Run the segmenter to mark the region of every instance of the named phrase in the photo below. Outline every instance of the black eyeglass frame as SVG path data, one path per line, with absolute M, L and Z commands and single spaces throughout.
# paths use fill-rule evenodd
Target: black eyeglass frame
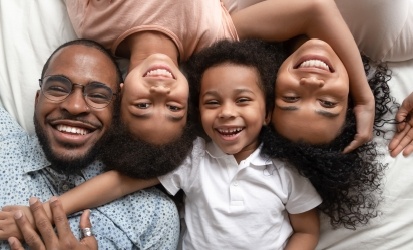
M 84 85 L 72 82 L 68 77 L 61 75 L 48 75 L 41 78 L 43 79 L 38 79 L 39 81 L 39 86 L 43 95 L 49 100 L 57 103 L 62 102 L 68 98 L 73 92 L 76 87 L 80 87 L 82 90 L 82 94 L 84 98 L 86 104 L 90 107 L 96 109 L 102 109 L 107 107 L 112 101 L 114 96 L 116 97 L 117 93 L 113 93 L 112 89 L 105 84 L 98 82 L 94 81 L 87 83 L 89 84 Z M 49 78 L 51 77 L 55 77 L 64 79 L 72 84 L 71 90 L 67 95 L 62 98 L 52 98 L 50 94 L 45 93 L 43 82 Z M 89 99 L 87 93 L 85 93 L 85 88 L 91 84 L 97 84 L 110 91 L 111 95 L 107 102 L 104 103 L 104 106 L 99 105 L 95 106 L 97 103 L 94 102 Z

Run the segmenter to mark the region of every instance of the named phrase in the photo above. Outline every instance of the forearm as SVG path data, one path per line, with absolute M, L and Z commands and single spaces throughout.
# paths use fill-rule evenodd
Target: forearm
M 318 237 L 311 234 L 301 233 L 294 233 L 290 238 L 286 246 L 285 250 L 314 250 L 318 242 Z
M 122 175 L 115 171 L 109 171 L 93 178 L 70 190 L 59 197 L 65 212 L 68 215 L 72 213 L 99 206 L 105 204 L 121 197 L 127 194 L 158 184 L 159 182 L 157 178 L 146 180 L 139 180 Z
M 363 65 L 358 48 L 350 31 L 342 16 L 333 0 L 291 0 L 287 1 L 283 0 L 268 0 L 256 4 L 237 12 L 232 15 L 238 33 L 241 39 L 246 38 L 260 38 L 269 41 L 284 41 L 300 34 L 304 34 L 311 38 L 318 38 L 330 44 L 343 62 L 348 72 L 350 79 L 350 90 L 356 102 L 369 103 L 374 102 L 372 93 L 367 83 Z

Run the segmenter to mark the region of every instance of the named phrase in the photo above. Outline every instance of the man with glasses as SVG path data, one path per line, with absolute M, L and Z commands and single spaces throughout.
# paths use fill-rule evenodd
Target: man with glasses
M 0 107 L 0 206 L 11 205 L 28 205 L 28 197 L 37 197 L 42 201 L 46 201 L 52 196 L 57 196 L 102 172 L 103 165 L 95 159 L 115 115 L 119 113 L 117 101 L 121 76 L 114 61 L 100 45 L 88 40 L 77 40 L 63 45 L 54 52 L 45 64 L 40 81 L 41 90 L 37 92 L 35 102 L 34 122 L 37 137 L 29 136 L 5 110 Z M 90 217 L 93 228 L 100 249 L 176 249 L 179 230 L 179 220 L 174 203 L 158 189 L 146 189 L 92 210 Z M 69 216 L 69 224 L 75 236 L 81 238 L 79 227 L 80 213 Z M 0 221 L 11 217 L 13 212 L 1 212 Z M 4 240 L 0 242 L 0 249 L 8 249 L 8 242 Z M 89 235 L 90 230 L 84 231 Z

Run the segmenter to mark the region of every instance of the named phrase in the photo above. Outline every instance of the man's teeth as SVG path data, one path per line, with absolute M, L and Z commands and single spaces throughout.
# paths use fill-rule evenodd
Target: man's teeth
M 318 68 L 323 69 L 329 71 L 330 71 L 330 69 L 328 65 L 322 61 L 318 60 L 307 60 L 300 64 L 299 68 Z
M 242 128 L 233 128 L 229 129 L 218 129 L 219 133 L 224 134 L 234 134 L 238 133 L 244 129 Z
M 80 128 L 72 127 L 64 125 L 58 125 L 56 128 L 58 131 L 63 132 L 71 133 L 75 134 L 84 135 L 88 134 L 88 131 L 84 129 Z
M 147 72 L 145 76 L 161 76 L 169 78 L 173 78 L 173 77 L 172 73 L 167 70 L 163 69 L 155 69 L 157 70 L 152 70 L 148 72 Z

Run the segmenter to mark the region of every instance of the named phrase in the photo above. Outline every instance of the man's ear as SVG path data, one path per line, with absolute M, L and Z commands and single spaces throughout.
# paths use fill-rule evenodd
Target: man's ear
M 35 98 L 35 106 L 37 106 L 39 97 L 40 95 L 40 90 L 37 90 Z
M 120 92 L 122 95 L 123 91 L 124 83 L 120 83 L 120 90 L 121 90 Z

